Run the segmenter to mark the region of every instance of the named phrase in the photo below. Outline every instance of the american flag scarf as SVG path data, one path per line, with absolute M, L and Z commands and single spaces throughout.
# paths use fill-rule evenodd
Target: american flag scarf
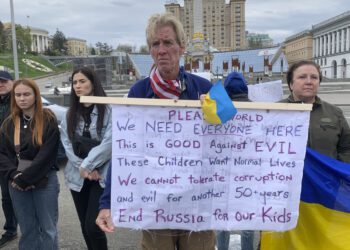
M 180 81 L 176 80 L 164 80 L 160 75 L 159 71 L 157 67 L 153 68 L 150 74 L 151 86 L 154 92 L 159 98 L 164 99 L 179 99 L 180 93 L 181 95 Z

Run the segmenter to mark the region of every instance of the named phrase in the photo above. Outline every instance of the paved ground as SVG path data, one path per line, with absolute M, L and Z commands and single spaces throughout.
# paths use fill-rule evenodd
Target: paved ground
M 78 219 L 70 193 L 64 183 L 63 170 L 58 172 L 61 186 L 61 191 L 59 197 L 59 234 L 59 242 L 61 250 L 75 250 L 86 249 L 85 243 L 81 233 Z M 140 231 L 125 229 L 118 229 L 115 233 L 107 235 L 109 248 L 111 250 L 141 250 L 140 243 L 141 235 Z M 230 240 L 230 250 L 240 250 L 240 235 L 232 233 Z M 9 250 L 18 250 L 18 243 L 19 239 L 17 239 L 2 249 Z M 0 208 L 0 225 L 1 229 L 0 231 L 2 234 L 2 227 L 4 224 L 4 218 L 2 210 Z M 254 244 L 258 243 L 257 237 Z
M 80 227 L 78 219 L 71 196 L 69 191 L 64 184 L 63 171 L 59 171 L 59 176 L 61 187 L 61 191 L 59 197 L 59 233 L 60 249 L 65 250 L 75 250 L 86 249 L 83 237 L 81 233 Z M 140 237 L 140 231 L 133 231 L 126 229 L 119 229 L 113 234 L 108 234 L 108 241 L 109 249 L 114 250 L 137 250 L 142 249 L 139 247 Z M 16 241 L 12 242 L 3 249 L 10 250 L 14 250 L 18 249 L 18 238 Z M 3 213 L 1 208 L 0 210 L 0 231 L 2 234 L 2 228 L 4 224 L 4 218 Z

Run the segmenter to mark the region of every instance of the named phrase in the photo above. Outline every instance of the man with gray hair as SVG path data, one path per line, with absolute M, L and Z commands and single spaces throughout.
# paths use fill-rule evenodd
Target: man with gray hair
M 5 177 L 6 173 L 0 171 L 0 181 L 1 187 L 2 205 L 3 211 L 5 218 L 5 223 L 4 228 L 5 232 L 0 239 L 0 248 L 5 247 L 8 243 L 17 238 L 17 222 L 9 192 L 8 182 Z M 10 113 L 10 104 L 11 98 L 10 93 L 12 89 L 13 85 L 13 79 L 11 75 L 6 71 L 0 71 L 0 127 L 3 122 Z
M 163 14 L 155 14 L 149 18 L 148 24 L 146 32 L 147 42 L 153 61 L 153 65 L 149 77 L 138 81 L 131 87 L 127 97 L 134 98 L 169 99 L 184 100 L 199 100 L 200 96 L 207 93 L 211 86 L 210 82 L 205 79 L 187 72 L 180 65 L 180 59 L 185 51 L 186 42 L 184 30 L 182 25 L 176 17 L 169 13 Z M 200 231 L 195 231 L 171 229 L 161 229 L 157 230 L 142 230 L 142 248 L 156 250 L 215 250 L 215 236 L 214 231 L 210 230 Z M 111 171 L 109 170 L 106 182 L 106 186 L 100 200 L 100 212 L 96 222 L 103 231 L 110 232 L 114 232 L 114 226 L 111 219 L 111 202 L 110 198 L 111 192 Z

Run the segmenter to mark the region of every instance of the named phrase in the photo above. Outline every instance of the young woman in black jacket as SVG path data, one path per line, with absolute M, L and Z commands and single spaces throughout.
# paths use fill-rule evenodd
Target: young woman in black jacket
M 20 79 L 15 82 L 12 92 L 11 109 L 11 115 L 5 120 L 1 129 L 0 158 L 0 171 L 6 172 L 9 183 L 9 189 L 14 208 L 16 213 L 21 232 L 21 236 L 19 244 L 19 249 L 58 249 L 58 236 L 57 232 L 58 210 L 58 203 L 59 185 L 57 175 L 57 168 L 55 164 L 59 139 L 59 134 L 58 125 L 54 114 L 48 109 L 44 109 L 42 105 L 40 92 L 38 87 L 34 81 L 30 79 Z

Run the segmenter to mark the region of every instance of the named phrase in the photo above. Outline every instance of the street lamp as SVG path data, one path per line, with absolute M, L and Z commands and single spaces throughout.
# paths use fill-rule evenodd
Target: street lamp
M 16 37 L 15 24 L 14 15 L 13 0 L 10 0 L 11 17 L 11 21 L 12 39 L 12 43 L 14 63 L 15 79 L 19 79 L 19 74 L 18 61 L 17 48 Z

